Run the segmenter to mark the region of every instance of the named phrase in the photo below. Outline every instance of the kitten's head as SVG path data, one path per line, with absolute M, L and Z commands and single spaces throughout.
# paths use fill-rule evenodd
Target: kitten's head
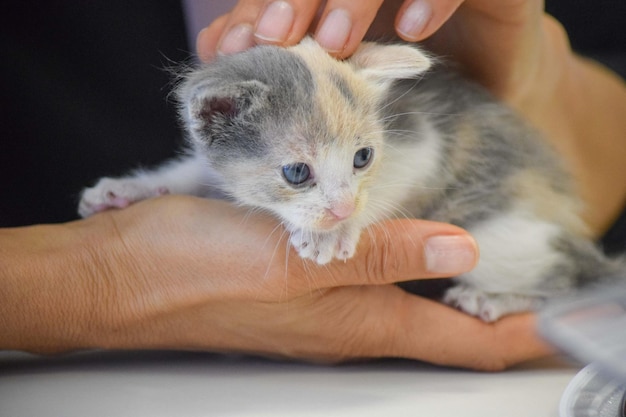
M 343 61 L 334 60 L 312 40 L 308 39 L 289 49 L 270 46 L 260 46 L 239 54 L 217 58 L 215 62 L 189 74 L 178 90 L 181 112 L 195 148 L 204 154 L 212 166 L 222 177 L 225 189 L 237 202 L 271 211 L 292 227 L 316 231 L 329 230 L 365 209 L 371 184 L 383 155 L 383 139 L 384 127 L 379 113 L 387 90 L 394 80 L 415 77 L 429 67 L 429 59 L 417 49 L 407 46 L 364 43 L 350 59 Z

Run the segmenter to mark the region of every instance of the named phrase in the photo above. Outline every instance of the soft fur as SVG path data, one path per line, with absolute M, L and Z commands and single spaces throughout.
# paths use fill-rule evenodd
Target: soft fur
M 432 59 L 413 46 L 364 43 L 350 59 L 341 62 L 330 57 L 313 41 L 308 39 L 288 50 L 264 45 L 236 55 L 220 57 L 213 63 L 186 74 L 177 89 L 180 111 L 190 139 L 189 155 L 152 171 L 137 171 L 124 178 L 101 180 L 95 187 L 84 190 L 78 211 L 83 216 L 168 192 L 205 196 L 224 195 L 242 205 L 275 213 L 290 233 L 290 242 L 303 258 L 313 259 L 320 264 L 353 256 L 363 228 L 384 218 L 404 216 L 454 223 L 469 230 L 480 245 L 481 259 L 476 269 L 456 278 L 458 285 L 448 291 L 443 300 L 489 322 L 505 314 L 535 308 L 547 297 L 568 292 L 602 275 L 615 273 L 621 266 L 605 258 L 587 237 L 585 226 L 578 216 L 579 204 L 559 159 L 539 136 L 503 105 L 496 102 L 486 92 L 445 70 L 429 71 Z M 301 185 L 288 182 L 284 168 L 304 163 L 311 174 Z M 368 164 L 357 168 L 355 158 L 367 154 L 372 151 Z

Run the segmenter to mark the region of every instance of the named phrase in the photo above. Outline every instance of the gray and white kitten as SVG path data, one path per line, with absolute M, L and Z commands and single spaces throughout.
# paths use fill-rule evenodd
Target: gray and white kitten
M 176 91 L 190 143 L 188 155 L 151 171 L 137 171 L 118 179 L 105 178 L 83 192 L 78 211 L 84 217 L 109 208 L 122 208 L 136 201 L 167 193 L 213 196 L 216 191 L 242 205 L 275 213 L 290 233 L 290 243 L 302 256 L 321 264 L 353 256 L 363 228 L 382 219 L 403 216 L 454 223 L 470 231 L 480 246 L 481 258 L 475 270 L 454 278 L 458 284 L 447 291 L 444 301 L 486 321 L 494 321 L 503 315 L 536 308 L 544 298 L 569 292 L 602 275 L 613 274 L 619 266 L 604 257 L 591 241 L 578 214 L 578 202 L 559 160 L 539 136 L 508 109 L 479 88 L 446 71 L 428 71 L 432 59 L 413 46 L 364 43 L 350 59 L 341 62 L 330 57 L 310 38 L 288 49 L 263 45 L 235 55 L 219 57 L 215 62 L 186 74 Z

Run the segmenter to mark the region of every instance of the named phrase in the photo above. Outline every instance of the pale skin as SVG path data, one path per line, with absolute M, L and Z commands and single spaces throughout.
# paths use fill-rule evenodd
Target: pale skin
M 436 302 L 405 293 L 390 283 L 403 280 L 452 275 L 471 269 L 479 255 L 472 238 L 454 226 L 411 220 L 388 222 L 364 234 L 355 258 L 320 268 L 301 260 L 287 245 L 277 221 L 217 201 L 178 196 L 168 196 L 142 202 L 127 209 L 102 213 L 89 219 L 60 225 L 0 230 L 0 348 L 49 353 L 88 348 L 171 348 L 250 352 L 316 361 L 329 361 L 387 356 L 412 358 L 440 364 L 485 370 L 499 370 L 552 352 L 536 334 L 534 314 L 515 315 L 489 325 Z M 588 206 L 587 217 L 596 235 L 606 228 L 624 202 L 626 184 L 615 181 L 617 162 L 621 171 L 626 155 L 624 118 L 614 112 L 626 107 L 623 84 L 606 71 L 572 55 L 558 26 L 542 15 L 539 1 L 468 0 L 452 16 L 460 1 L 432 1 L 432 17 L 420 32 L 403 38 L 416 41 L 432 34 L 452 15 L 450 22 L 431 39 L 436 50 L 450 48 L 450 39 L 462 33 L 464 49 L 455 55 L 468 72 L 522 112 L 571 160 Z M 261 43 L 295 44 L 310 28 L 314 31 L 320 1 L 291 1 L 294 19 L 284 40 L 241 36 L 252 33 L 268 1 L 241 1 L 232 13 L 215 21 L 198 39 L 198 54 L 210 60 L 219 48 L 227 54 Z M 333 8 L 348 10 L 353 23 L 345 44 L 328 48 L 341 58 L 350 54 L 367 31 L 382 2 L 378 1 L 328 1 L 319 12 L 322 22 Z M 385 5 L 375 29 L 392 32 L 399 2 Z M 434 237 L 447 244 L 433 261 L 424 245 Z M 240 27 L 235 48 L 222 42 L 229 29 Z M 590 150 L 579 129 L 591 129 L 596 140 Z M 478 66 L 467 65 L 480 50 L 485 55 Z M 597 106 L 585 108 L 586 103 L 606 103 L 607 112 Z M 604 170 L 587 169 L 599 160 Z

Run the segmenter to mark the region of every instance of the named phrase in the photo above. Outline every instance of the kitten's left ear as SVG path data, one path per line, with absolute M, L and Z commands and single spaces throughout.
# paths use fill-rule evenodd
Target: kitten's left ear
M 357 72 L 369 80 L 384 86 L 390 82 L 399 79 L 407 79 L 414 78 L 421 74 L 430 68 L 432 62 L 431 58 L 415 46 L 392 44 L 387 45 L 368 42 L 363 42 L 348 61 L 356 68 Z
M 211 83 L 203 84 L 184 90 L 181 94 L 183 106 L 181 110 L 182 115 L 192 136 L 199 140 L 210 143 L 214 138 L 216 131 L 223 131 L 224 127 L 236 119 L 263 108 L 269 89 L 268 85 L 256 80 L 249 80 L 223 85 L 215 85 Z

